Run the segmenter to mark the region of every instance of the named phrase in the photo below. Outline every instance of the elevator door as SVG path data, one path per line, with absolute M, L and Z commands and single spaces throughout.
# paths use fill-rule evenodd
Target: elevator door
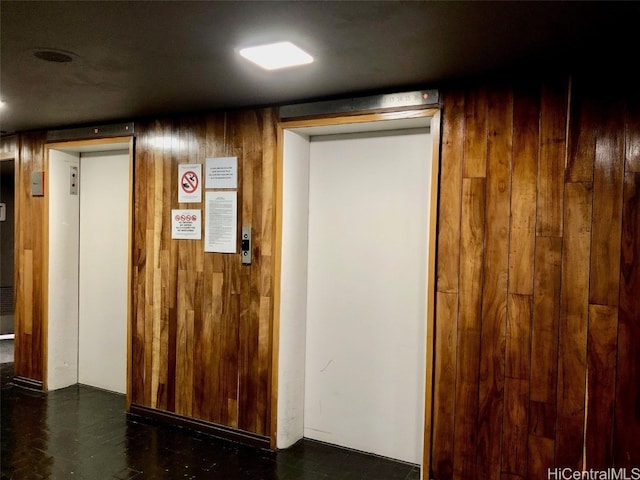
M 127 347 L 126 341 L 128 296 L 128 263 L 130 184 L 130 160 L 128 151 L 82 152 L 80 160 L 80 226 L 79 259 L 79 314 L 78 349 L 78 382 L 84 384 L 122 393 L 126 393 L 126 369 Z
M 428 129 L 409 130 L 319 137 L 312 137 L 310 147 L 308 260 L 304 433 L 305 437 L 418 464 L 422 461 L 427 273 L 427 250 L 431 139 Z

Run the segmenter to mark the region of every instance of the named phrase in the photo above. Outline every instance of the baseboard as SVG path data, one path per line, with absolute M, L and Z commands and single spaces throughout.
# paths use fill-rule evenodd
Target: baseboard
M 170 412 L 154 409 L 136 404 L 131 404 L 129 415 L 153 420 L 168 425 L 181 427 L 208 434 L 218 438 L 256 447 L 264 449 L 270 449 L 270 438 L 268 437 L 241 430 L 215 424 L 201 420 L 183 416 Z

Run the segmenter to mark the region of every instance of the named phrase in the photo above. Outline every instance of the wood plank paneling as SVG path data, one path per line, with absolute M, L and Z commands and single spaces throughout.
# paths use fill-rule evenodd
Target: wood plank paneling
M 569 99 L 568 78 L 520 82 L 515 87 L 475 82 L 442 91 L 442 150 L 438 217 L 435 387 L 431 468 L 436 479 L 491 477 L 545 478 L 552 466 L 581 468 L 583 447 L 587 444 L 587 462 L 631 467 L 640 465 L 640 299 L 640 176 L 640 98 L 636 87 L 600 85 L 607 95 L 596 100 L 589 82 L 574 78 Z M 197 116 L 136 121 L 131 356 L 132 402 L 230 427 L 244 428 L 259 435 L 271 433 L 269 391 L 271 368 L 273 214 L 275 139 L 275 110 L 246 110 Z M 30 172 L 44 170 L 45 132 L 19 133 L 12 146 L 3 138 L 2 150 L 17 150 L 16 280 L 16 374 L 36 381 L 44 379 L 45 272 L 45 198 L 30 196 Z M 176 173 L 180 163 L 202 163 L 208 157 L 232 155 L 239 156 L 239 224 L 253 225 L 255 264 L 243 268 L 238 255 L 204 254 L 202 242 L 171 240 L 170 209 L 203 206 L 177 203 Z M 611 386 L 609 391 L 594 391 L 601 381 Z
M 591 246 L 592 250 L 590 272 L 589 302 L 594 304 L 614 306 L 618 305 L 620 275 L 619 270 L 624 164 L 624 117 L 615 114 L 625 110 L 622 101 L 609 100 L 600 110 L 601 119 L 598 128 L 596 139 L 593 188 L 593 213 Z
M 439 227 L 438 249 L 438 278 L 432 468 L 434 479 L 491 477 L 512 478 L 548 478 L 550 468 L 636 468 L 640 462 L 640 296 L 640 192 L 639 162 L 640 95 L 637 87 L 582 77 L 520 80 L 513 86 L 470 82 L 465 89 L 457 84 L 454 95 L 443 92 L 443 132 L 455 132 L 465 138 L 448 138 L 442 149 L 442 168 L 456 169 L 461 157 L 460 150 L 445 146 L 464 145 L 462 177 L 486 175 L 485 208 L 471 199 L 483 188 L 469 178 L 443 175 L 440 186 L 440 219 L 447 218 Z M 486 138 L 479 134 L 479 111 L 486 100 Z M 500 159 L 512 157 L 510 174 Z M 510 94 L 513 99 L 511 114 L 504 110 Z M 454 244 L 456 232 L 460 232 L 459 257 Z M 462 188 L 462 208 L 453 207 Z M 480 244 L 471 231 L 484 236 Z M 453 447 L 449 436 L 453 417 Z M 451 306 L 452 298 L 458 298 L 457 309 Z M 478 152 L 485 152 L 486 160 L 478 158 Z
M 611 306 L 589 305 L 588 353 L 588 375 L 587 384 L 588 392 L 586 429 L 585 436 L 590 439 L 586 444 L 585 459 L 586 468 L 597 470 L 604 470 L 609 466 L 613 465 L 613 450 L 614 406 L 616 375 L 616 347 L 618 332 L 618 309 Z
M 460 249 L 460 280 L 458 336 L 455 400 L 456 406 L 454 424 L 453 478 L 476 478 L 478 390 L 479 362 L 480 355 L 483 258 L 483 253 L 485 218 L 485 180 L 480 178 L 472 178 L 462 180 L 462 217 L 469 220 L 462 227 Z
M 596 137 L 596 127 L 599 115 L 597 102 L 595 100 L 599 97 L 591 95 L 593 86 L 583 78 L 572 79 L 571 86 L 571 101 L 567 164 L 565 177 L 567 182 L 576 182 L 591 183 L 593 179 L 594 160 Z
M 456 361 L 457 351 L 458 294 L 438 292 L 435 299 L 437 305 L 435 323 L 435 358 L 438 364 L 435 370 L 434 387 L 434 403 L 433 444 L 438 446 L 434 450 L 434 456 L 432 460 L 432 468 L 435 478 L 452 478 L 453 471 L 454 419 L 455 403 L 445 396 L 455 391 L 457 365 Z
M 535 228 L 536 212 L 536 189 L 539 147 L 538 143 L 539 135 L 538 119 L 540 114 L 540 92 L 538 86 L 534 85 L 518 89 L 514 91 L 513 122 L 513 152 L 510 237 L 509 248 L 509 293 L 528 295 L 533 294 Z
M 440 192 L 444 201 L 440 201 L 438 216 L 438 248 L 439 252 L 436 271 L 437 279 L 437 288 L 438 292 L 453 293 L 458 292 L 460 272 L 460 218 L 461 214 L 462 174 L 464 127 L 464 92 L 457 91 L 447 92 L 447 122 L 443 123 L 442 134 L 442 158 L 440 170 Z
M 627 97 L 625 117 L 625 143 L 626 149 L 625 153 L 626 171 L 640 173 L 640 92 L 631 92 Z
M 562 286 L 559 334 L 558 398 L 556 442 L 557 464 L 579 470 L 582 466 L 582 454 L 584 438 L 585 406 L 585 384 L 587 353 L 588 296 L 592 206 L 592 191 L 582 183 L 567 183 L 565 189 L 565 209 L 564 236 L 562 262 Z
M 541 236 L 561 236 L 563 225 L 563 186 L 566 149 L 566 130 L 568 86 L 565 79 L 543 84 L 541 97 L 539 173 L 538 178 L 537 218 L 536 233 Z
M 510 215 L 503 214 L 510 209 L 511 183 L 513 96 L 508 89 L 492 89 L 489 93 L 488 145 L 487 160 L 486 223 L 484 246 L 484 286 L 482 296 L 482 310 L 478 426 L 478 459 L 479 477 L 495 479 L 500 477 L 501 443 L 494 440 L 500 437 L 503 423 L 507 302 Z
M 624 180 L 622 252 L 620 262 L 620 293 L 619 326 L 617 349 L 617 356 L 614 451 L 616 465 L 629 468 L 640 465 L 640 369 L 640 302 L 638 293 L 640 289 L 640 173 L 626 173 Z
M 504 407 L 504 416 L 502 430 L 501 475 L 510 474 L 526 477 L 527 473 L 529 390 L 529 382 L 531 367 L 530 363 L 532 304 L 532 297 L 528 295 L 522 295 L 510 294 L 508 298 L 508 307 L 506 337 L 505 372 Z
M 146 173 L 136 188 L 135 207 L 136 215 L 134 301 L 136 314 L 132 347 L 134 357 L 142 359 L 133 365 L 133 403 L 263 435 L 269 434 L 269 400 L 271 345 L 271 251 L 262 252 L 265 242 L 272 248 L 272 205 L 263 202 L 272 202 L 274 181 L 272 163 L 275 156 L 275 141 L 266 141 L 275 131 L 275 115 L 268 109 L 149 121 L 135 126 L 138 133 L 136 171 Z M 203 253 L 203 241 L 171 240 L 171 208 L 200 208 L 204 215 L 204 204 L 177 204 L 177 170 L 180 163 L 199 163 L 205 165 L 207 157 L 238 156 L 238 233 L 242 225 L 253 226 L 253 265 L 243 267 L 239 254 Z
M 463 167 L 463 178 L 469 178 L 478 177 L 482 178 L 486 177 L 487 167 L 487 143 L 488 139 L 487 134 L 488 110 L 489 106 L 488 91 L 483 88 L 478 88 L 471 94 L 466 94 L 464 105 L 464 147 L 463 156 L 464 160 Z
M 45 224 L 45 197 L 35 197 L 31 195 L 31 173 L 44 170 L 44 132 L 35 132 L 20 135 L 17 144 L 17 153 L 16 172 L 17 182 L 15 204 L 15 254 L 18 261 L 16 276 L 16 310 L 15 321 L 16 327 L 14 367 L 15 375 L 34 380 L 44 382 L 44 363 L 45 353 L 42 336 L 45 316 L 44 306 L 45 290 L 47 286 L 47 280 L 44 276 L 43 263 L 45 256 L 44 228 Z

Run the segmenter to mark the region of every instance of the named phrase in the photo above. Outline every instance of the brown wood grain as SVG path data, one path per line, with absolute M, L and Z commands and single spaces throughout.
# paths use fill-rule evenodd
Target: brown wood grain
M 455 90 L 447 94 L 447 105 L 446 120 L 442 126 L 442 159 L 440 171 L 440 199 L 438 218 L 438 237 L 437 283 L 436 287 L 438 292 L 454 293 L 458 292 L 460 272 L 460 227 L 462 180 L 463 145 L 464 135 L 464 92 Z
M 531 400 L 551 404 L 555 404 L 557 400 L 558 352 L 558 331 L 560 312 L 561 275 L 562 261 L 562 237 L 537 237 L 536 242 L 535 258 L 534 295 L 531 354 L 535 367 L 531 371 Z M 555 417 L 550 421 L 555 424 Z
M 521 478 L 527 478 L 528 468 L 528 438 L 529 384 L 528 379 L 506 378 L 504 388 L 504 414 L 501 453 L 501 475 L 508 474 L 517 476 Z
M 456 353 L 456 388 L 454 393 L 456 405 L 454 423 L 453 478 L 477 478 L 476 458 L 477 454 L 478 388 L 481 331 L 483 255 L 485 220 L 485 180 L 480 178 L 471 178 L 462 180 L 462 217 L 465 221 L 462 225 L 460 248 L 460 280 L 458 333 L 457 331 L 458 347 Z
M 627 100 L 625 114 L 625 143 L 626 149 L 625 153 L 626 163 L 626 171 L 640 173 L 640 95 L 637 91 L 631 93 L 627 96 Z
M 432 452 L 432 467 L 435 478 L 450 479 L 453 475 L 453 454 L 454 436 L 455 404 L 448 396 L 456 391 L 457 352 L 458 294 L 438 292 L 436 298 L 436 308 L 435 329 L 436 333 L 435 354 L 436 363 L 434 383 L 434 403 Z
M 531 339 L 532 317 L 532 297 L 528 295 L 523 295 L 509 294 L 508 299 L 508 305 L 506 329 L 505 370 L 505 376 L 509 378 L 521 379 L 528 382 L 531 370 Z
M 18 260 L 18 270 L 15 275 L 16 281 L 15 287 L 17 308 L 14 321 L 16 325 L 14 368 L 15 375 L 45 383 L 44 373 L 45 353 L 45 340 L 42 335 L 45 317 L 44 304 L 46 284 L 47 280 L 44 275 L 43 266 L 45 244 L 44 235 L 46 198 L 31 196 L 31 173 L 45 170 L 44 151 L 45 132 L 30 132 L 19 135 L 16 145 L 17 151 L 16 165 L 15 220 L 15 255 Z
M 566 174 L 566 181 L 589 183 L 593 181 L 594 159 L 596 143 L 596 127 L 601 114 L 598 110 L 598 102 L 599 96 L 593 94 L 593 86 L 585 77 L 571 79 L 571 97 L 570 101 L 568 150 Z
M 610 100 L 600 111 L 601 119 L 596 137 L 593 190 L 593 211 L 589 300 L 592 304 L 618 306 L 620 274 L 619 270 L 624 164 L 624 130 L 623 117 L 614 114 L 622 109 L 623 104 Z
M 147 173 L 136 187 L 135 270 L 134 274 L 136 315 L 131 353 L 142 361 L 133 363 L 132 374 L 133 397 L 136 403 L 259 434 L 267 434 L 269 429 L 269 408 L 271 345 L 271 280 L 272 264 L 269 253 L 262 258 L 261 249 L 265 240 L 272 246 L 272 205 L 263 205 L 263 199 L 272 203 L 274 143 L 264 140 L 276 130 L 272 110 L 249 110 L 199 117 L 183 117 L 143 123 L 138 129 L 136 171 Z M 177 204 L 177 170 L 180 163 L 201 163 L 204 167 L 207 157 L 237 156 L 239 165 L 238 205 L 239 209 L 238 230 L 242 224 L 253 226 L 254 263 L 247 267 L 241 266 L 239 254 L 203 253 L 203 241 L 171 240 L 171 210 L 177 208 L 203 208 L 203 204 Z
M 585 413 L 585 382 L 587 358 L 588 291 L 592 204 L 592 191 L 582 183 L 567 183 L 565 189 L 565 206 L 564 237 L 562 261 L 562 282 L 561 305 L 559 328 L 559 355 L 558 368 L 556 464 L 579 470 L 582 466 Z
M 640 173 L 627 173 L 625 177 L 623 209 L 623 223 L 622 244 L 620 264 L 621 281 L 619 315 L 619 327 L 617 349 L 616 395 L 615 412 L 614 453 L 616 465 L 629 468 L 640 465 L 640 380 L 640 303 L 638 293 L 640 289 L 640 210 Z
M 512 92 L 507 89 L 491 89 L 489 93 L 489 115 L 488 128 L 489 134 L 487 158 L 486 219 L 483 289 L 482 300 L 482 321 L 479 391 L 478 428 L 478 474 L 483 478 L 497 479 L 500 475 L 500 444 L 494 440 L 500 437 L 503 421 L 505 365 L 505 342 L 506 332 L 510 217 L 504 214 L 510 209 L 511 184 L 513 99 Z
M 538 86 L 527 86 L 514 90 L 513 135 L 513 163 L 512 170 L 511 217 L 509 251 L 509 293 L 531 295 L 533 290 L 536 207 L 536 187 L 538 163 L 539 133 L 538 119 L 540 114 L 540 90 Z
M 566 151 L 566 127 L 568 94 L 567 80 L 544 82 L 541 97 L 540 134 L 540 148 L 538 174 L 537 218 L 536 233 L 540 236 L 561 236 L 563 225 L 563 197 L 564 171 Z
M 587 381 L 588 397 L 585 436 L 591 440 L 586 442 L 585 461 L 586 467 L 590 469 L 603 470 L 614 464 L 613 454 L 614 404 L 616 385 L 616 347 L 618 332 L 618 309 L 611 306 L 589 305 L 588 353 L 588 376 Z
M 478 177 L 485 178 L 487 173 L 487 151 L 488 129 L 488 92 L 486 88 L 479 88 L 474 90 L 472 94 L 465 95 L 464 110 L 464 124 L 465 128 L 464 132 L 463 155 L 463 177 L 466 178 Z
M 530 435 L 529 438 L 529 445 L 528 474 L 527 478 L 533 479 L 548 478 L 549 473 L 549 469 L 553 469 L 554 465 L 556 464 L 554 460 L 555 446 L 554 440 L 542 437 Z

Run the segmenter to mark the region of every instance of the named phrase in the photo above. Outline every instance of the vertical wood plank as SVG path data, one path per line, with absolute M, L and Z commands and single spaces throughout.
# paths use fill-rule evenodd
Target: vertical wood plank
M 478 423 L 478 470 L 481 478 L 498 479 L 500 474 L 501 443 L 495 440 L 500 437 L 503 423 L 506 325 L 510 217 L 504 214 L 510 209 L 511 183 L 513 98 L 512 93 L 507 87 L 497 87 L 489 92 L 490 117 L 488 122 L 489 136 L 487 167 L 487 190 L 484 270 L 482 304 L 482 319 Z
M 520 478 L 527 478 L 528 468 L 528 421 L 529 399 L 529 383 L 528 379 L 509 378 L 505 378 L 504 393 L 504 415 L 502 439 L 501 477 L 505 478 L 505 474 L 515 475 Z
M 540 152 L 539 161 L 537 213 L 536 233 L 540 236 L 562 236 L 563 220 L 563 191 L 564 169 L 566 148 L 567 84 L 565 80 L 544 83 L 542 90 L 540 126 Z
M 467 93 L 465 97 L 464 110 L 464 121 L 465 129 L 464 133 L 463 170 L 463 177 L 466 178 L 478 177 L 485 178 L 487 173 L 487 145 L 488 103 L 488 93 L 487 88 L 479 88 Z
M 637 92 L 632 92 L 627 97 L 625 113 L 625 143 L 626 149 L 625 153 L 626 167 L 626 171 L 640 173 L 640 94 Z
M 619 294 L 619 270 L 624 164 L 624 131 L 623 118 L 614 112 L 622 110 L 622 105 L 610 100 L 599 112 L 601 118 L 596 139 L 593 192 L 593 218 L 591 246 L 591 260 L 589 301 L 595 304 L 617 306 Z
M 618 331 L 618 309 L 614 307 L 597 305 L 589 305 L 588 353 L 588 404 L 585 437 L 590 440 L 586 441 L 585 462 L 587 469 L 603 470 L 613 465 L 613 449 L 614 403 L 616 384 L 616 346 Z
M 548 478 L 549 469 L 558 463 L 554 463 L 554 452 L 555 442 L 552 440 L 547 438 L 531 435 L 529 439 L 528 474 L 528 478 L 533 479 L 543 479 Z
M 623 209 L 623 229 L 620 265 L 621 283 L 619 313 L 619 329 L 618 338 L 614 444 L 615 462 L 617 466 L 630 468 L 640 465 L 640 303 L 637 296 L 640 291 L 640 207 L 640 173 L 626 173 L 625 178 Z
M 582 469 L 582 447 L 584 439 L 586 356 L 587 340 L 588 294 L 592 199 L 592 194 L 588 187 L 580 183 L 568 183 L 565 187 L 565 204 L 564 239 L 562 261 L 562 286 L 559 337 L 558 393 L 557 402 L 558 406 L 556 454 L 556 464 L 575 469 Z
M 510 238 L 509 247 L 509 293 L 529 295 L 533 292 L 535 231 L 536 209 L 536 186 L 538 162 L 538 147 L 539 139 L 538 120 L 540 112 L 539 88 L 528 86 L 514 90 L 513 137 L 513 153 Z
M 520 295 L 510 294 L 508 300 L 506 353 L 505 358 L 505 368 L 504 417 L 502 431 L 502 447 L 501 472 L 520 476 L 526 478 L 527 474 L 529 389 L 531 334 L 532 308 L 532 297 L 528 295 Z
M 462 186 L 462 225 L 460 247 L 460 280 L 458 338 L 455 402 L 453 463 L 454 479 L 470 479 L 477 478 L 478 471 L 476 463 L 478 403 L 478 384 L 481 328 L 481 311 L 485 216 L 485 180 L 479 178 L 463 179 Z
M 462 177 L 463 146 L 464 134 L 464 93 L 459 90 L 445 93 L 446 107 L 446 113 L 443 117 L 442 136 L 440 193 L 441 197 L 438 220 L 438 243 L 437 276 L 436 287 L 438 292 L 454 293 L 458 292 L 460 271 L 460 233 Z
M 131 402 L 138 404 L 144 404 L 145 358 L 145 302 L 146 294 L 145 285 L 147 257 L 146 240 L 146 218 L 145 210 L 148 186 L 149 172 L 149 166 L 147 136 L 140 134 L 137 141 L 137 150 L 134 156 L 134 169 L 135 175 L 133 200 L 134 204 L 133 268 L 133 299 L 131 369 Z M 138 124 L 138 130 L 143 133 L 148 127 L 146 123 Z
M 571 80 L 571 91 L 567 163 L 566 172 L 566 181 L 573 182 L 591 183 L 593 179 L 593 159 L 595 154 L 596 140 L 595 136 L 597 123 L 602 114 L 598 110 L 596 98 L 593 94 L 593 86 L 583 76 Z
M 524 380 L 528 382 L 530 376 L 531 364 L 531 336 L 532 314 L 532 297 L 528 295 L 509 294 L 508 299 L 508 305 L 506 331 L 505 366 L 505 376 L 511 378 Z
M 33 335 L 33 329 L 34 303 L 33 301 L 34 287 L 34 275 L 33 250 L 23 250 L 23 277 L 24 281 L 23 288 L 24 292 L 23 305 L 23 312 L 24 316 L 21 323 L 23 332 L 28 335 Z
M 456 360 L 457 354 L 458 294 L 437 292 L 436 297 L 435 340 L 435 375 L 434 386 L 432 467 L 435 479 L 451 479 L 453 475 L 453 456 L 455 404 L 450 398 L 455 398 L 457 365 Z
M 558 332 L 560 312 L 561 275 L 562 261 L 562 238 L 556 237 L 538 237 L 536 241 L 535 258 L 534 295 L 531 356 L 532 363 L 536 367 L 531 369 L 531 400 L 551 404 L 555 404 L 557 400 L 558 354 Z M 555 424 L 554 417 L 551 424 Z

